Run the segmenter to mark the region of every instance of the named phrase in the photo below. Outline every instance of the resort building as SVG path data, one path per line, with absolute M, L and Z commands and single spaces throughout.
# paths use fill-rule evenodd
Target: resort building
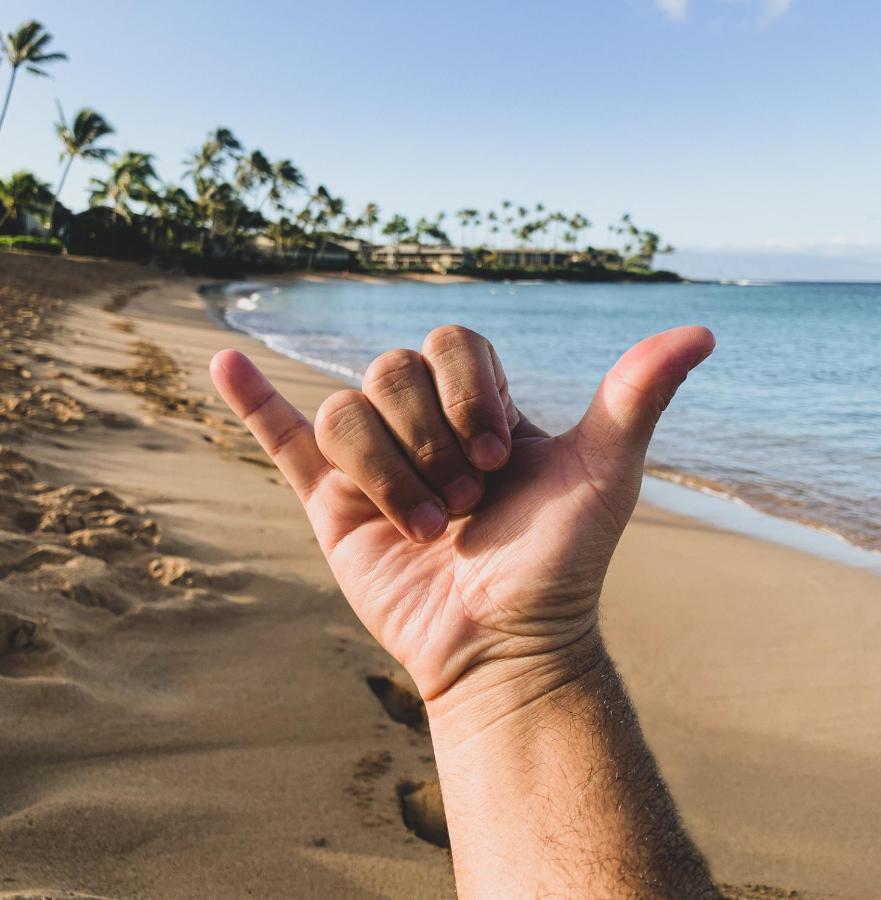
M 501 268 L 560 268 L 568 266 L 572 261 L 573 255 L 571 251 L 562 251 L 523 247 L 508 249 L 494 249 L 489 251 L 488 258 L 490 263 Z
M 370 263 L 387 269 L 423 269 L 428 268 L 438 272 L 445 272 L 462 266 L 470 257 L 465 248 L 442 245 L 423 245 L 416 242 L 384 245 L 373 247 L 369 254 Z
M 531 271 L 602 266 L 619 269 L 625 262 L 618 250 L 590 248 L 580 252 L 529 247 L 494 249 L 481 248 L 474 250 L 458 246 L 404 242 L 396 244 L 374 245 L 360 238 L 331 235 L 324 237 L 311 237 L 302 243 L 281 250 L 265 235 L 257 235 L 250 240 L 251 249 L 257 256 L 282 258 L 292 265 L 342 270 L 348 269 L 375 268 L 391 271 L 416 270 L 446 273 L 463 267 L 474 266 L 486 269 Z

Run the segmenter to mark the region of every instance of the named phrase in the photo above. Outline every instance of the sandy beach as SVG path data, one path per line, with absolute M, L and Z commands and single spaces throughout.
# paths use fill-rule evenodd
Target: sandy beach
M 205 309 L 197 283 L 127 264 L 0 254 L 0 485 L 0 897 L 269 897 L 446 898 L 455 896 L 449 854 L 432 825 L 434 767 L 428 730 L 406 677 L 364 631 L 338 592 L 294 496 L 216 396 L 207 374 L 208 360 L 223 345 L 246 351 L 304 412 L 311 414 L 338 383 L 241 335 L 223 331 Z M 641 504 L 613 563 L 604 599 L 604 632 L 684 819 L 731 897 L 877 898 L 881 875 L 881 782 L 877 749 L 881 735 L 881 580 L 873 575 Z

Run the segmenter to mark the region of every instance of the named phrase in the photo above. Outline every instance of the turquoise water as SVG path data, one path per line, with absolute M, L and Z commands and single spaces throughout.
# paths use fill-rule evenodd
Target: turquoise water
M 263 338 L 271 347 L 356 382 L 372 358 L 389 347 L 419 347 L 425 334 L 439 324 L 457 321 L 491 338 L 506 368 L 515 402 L 548 430 L 563 430 L 578 420 L 602 374 L 628 345 L 653 332 L 679 324 L 701 323 L 717 334 L 717 352 L 689 378 L 662 419 L 649 455 L 653 473 L 747 504 L 765 512 L 832 531 L 859 547 L 881 549 L 881 285 L 854 284 L 656 285 L 596 285 L 525 283 L 433 285 L 405 282 L 369 284 L 340 280 L 279 286 L 234 286 L 225 315 L 230 325 Z

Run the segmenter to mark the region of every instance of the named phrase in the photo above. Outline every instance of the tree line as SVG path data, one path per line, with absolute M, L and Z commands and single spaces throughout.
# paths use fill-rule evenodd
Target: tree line
M 102 251 L 113 252 L 116 234 L 137 235 L 143 245 L 158 251 L 239 257 L 252 250 L 259 237 L 279 255 L 321 253 L 330 240 L 356 237 L 376 243 L 377 234 L 391 243 L 450 244 L 449 221 L 457 222 L 460 245 L 474 250 L 478 258 L 488 256 L 501 240 L 531 247 L 539 242 L 571 252 L 593 253 L 581 235 L 593 226 L 587 215 L 547 210 L 542 203 L 531 207 L 504 200 L 497 209 L 462 208 L 449 217 L 443 212 L 411 220 L 397 212 L 384 219 L 376 202 L 354 212 L 323 184 L 311 189 L 303 173 L 289 158 L 273 159 L 259 149 L 248 149 L 228 127 L 217 127 L 185 160 L 180 183 L 164 183 L 157 174 L 153 153 L 130 150 L 119 153 L 107 142 L 116 132 L 108 120 L 93 108 L 82 108 L 68 119 L 59 102 L 55 130 L 60 146 L 60 173 L 54 187 L 29 171 L 17 171 L 0 181 L 0 232 L 22 233 L 30 220 L 39 222 L 39 230 L 67 242 L 75 230 L 77 216 L 60 206 L 59 197 L 74 164 L 103 166 L 89 181 L 88 198 L 93 236 L 98 215 L 111 244 Z M 0 117 L 0 139 L 19 71 L 46 78 L 52 65 L 68 60 L 66 53 L 50 50 L 54 39 L 41 23 L 31 20 L 3 37 L 3 55 L 10 69 Z M 638 228 L 628 213 L 609 228 L 610 239 L 620 243 L 620 264 L 650 268 L 655 254 L 673 251 L 655 232 Z

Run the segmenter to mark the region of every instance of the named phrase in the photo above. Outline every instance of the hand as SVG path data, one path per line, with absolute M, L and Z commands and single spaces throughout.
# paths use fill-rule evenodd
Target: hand
M 314 426 L 282 397 L 245 356 L 228 349 L 217 354 L 211 364 L 212 379 L 223 397 L 268 452 L 302 501 L 330 567 L 354 610 L 377 640 L 408 670 L 426 701 L 433 701 L 477 671 L 535 671 L 571 655 L 588 654 L 596 627 L 598 598 L 611 556 L 638 497 L 646 448 L 659 417 L 686 376 L 715 347 L 712 333 L 699 326 L 676 328 L 648 338 L 626 352 L 604 378 L 580 423 L 562 435 L 549 436 L 526 419 L 511 399 L 503 370 L 489 341 L 460 326 L 444 326 L 428 334 L 421 353 L 395 349 L 375 359 L 365 375 L 362 391 L 341 390 L 324 401 Z

